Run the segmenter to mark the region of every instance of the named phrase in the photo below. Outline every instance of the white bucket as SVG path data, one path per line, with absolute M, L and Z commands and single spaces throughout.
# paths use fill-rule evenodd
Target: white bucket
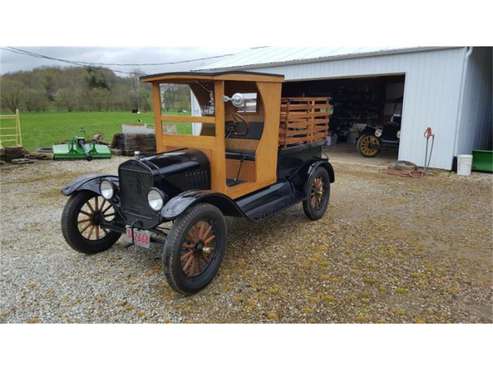
M 469 176 L 471 173 L 473 155 L 467 155 L 463 154 L 465 155 L 458 155 L 457 166 L 457 174 L 463 176 Z

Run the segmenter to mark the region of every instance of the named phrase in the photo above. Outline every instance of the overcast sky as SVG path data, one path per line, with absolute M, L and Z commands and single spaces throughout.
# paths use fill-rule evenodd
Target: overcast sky
M 236 48 L 119 48 L 75 47 L 28 47 L 16 46 L 16 48 L 27 50 L 52 57 L 95 63 L 155 63 L 179 61 L 219 55 L 237 52 L 242 49 Z M 15 54 L 9 51 L 4 50 L 0 50 L 0 74 L 22 70 L 31 70 L 38 67 L 45 66 L 62 66 L 67 67 L 71 66 L 70 64 L 42 59 L 35 58 L 30 56 Z M 110 68 L 127 71 L 132 71 L 137 68 L 145 73 L 153 73 L 182 70 L 189 70 L 212 62 L 218 59 L 213 59 L 207 61 L 158 66 L 127 67 L 117 66 L 109 66 Z

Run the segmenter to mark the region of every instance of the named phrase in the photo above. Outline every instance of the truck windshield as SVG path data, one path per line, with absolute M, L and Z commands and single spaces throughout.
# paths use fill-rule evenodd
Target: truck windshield
M 187 83 L 170 83 L 160 84 L 161 109 L 162 115 L 169 118 L 162 121 L 162 134 L 167 135 L 214 136 L 214 125 L 209 123 L 208 119 L 193 121 L 185 117 L 189 116 L 200 117 L 214 117 L 214 92 L 213 85 L 209 82 L 205 81 L 194 81 Z

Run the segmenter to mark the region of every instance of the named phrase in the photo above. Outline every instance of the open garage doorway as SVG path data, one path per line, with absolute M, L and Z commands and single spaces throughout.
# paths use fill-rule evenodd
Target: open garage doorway
M 367 158 L 376 162 L 388 162 L 397 160 L 402 114 L 405 79 L 404 74 L 398 75 L 299 81 L 286 82 L 283 86 L 283 96 L 329 96 L 333 107 L 330 123 L 330 135 L 327 141 L 327 152 L 355 159 Z

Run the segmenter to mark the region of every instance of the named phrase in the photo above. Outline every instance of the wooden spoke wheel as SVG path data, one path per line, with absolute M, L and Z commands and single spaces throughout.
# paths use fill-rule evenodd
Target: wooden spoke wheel
M 305 185 L 305 190 L 306 198 L 303 202 L 303 208 L 306 216 L 312 220 L 320 219 L 324 214 L 328 205 L 330 193 L 330 179 L 327 170 L 320 165 L 308 179 Z
M 70 246 L 77 251 L 88 254 L 98 253 L 111 247 L 120 237 L 120 233 L 109 230 L 105 224 L 111 223 L 116 221 L 116 217 L 115 210 L 111 203 L 97 194 L 89 191 L 82 191 L 73 194 L 68 200 L 63 212 L 61 222 L 63 235 Z
M 183 271 L 187 277 L 191 277 L 196 276 L 203 272 L 209 265 L 213 257 L 215 249 L 215 236 L 213 226 L 209 221 L 203 221 L 201 220 L 194 224 L 188 232 L 182 245 L 182 253 L 180 258 Z
M 324 181 L 322 177 L 323 176 L 317 176 L 313 181 L 312 186 L 310 192 L 310 203 L 313 209 L 318 209 L 322 206 L 322 202 L 324 193 Z
M 90 198 L 81 206 L 77 220 L 78 229 L 82 237 L 88 240 L 99 240 L 104 238 L 110 231 L 102 225 L 105 222 L 111 222 L 115 217 L 115 211 L 111 203 L 102 197 L 97 195 L 93 196 L 95 197 Z
M 357 146 L 358 150 L 362 156 L 367 157 L 373 157 L 379 154 L 381 148 L 381 144 L 380 139 L 373 135 L 365 134 L 358 139 Z
M 166 239 L 162 260 L 166 278 L 171 287 L 182 294 L 189 294 L 196 293 L 210 283 L 218 271 L 225 252 L 226 240 L 226 223 L 224 217 L 219 209 L 211 204 L 203 203 L 191 207 L 176 219 Z

